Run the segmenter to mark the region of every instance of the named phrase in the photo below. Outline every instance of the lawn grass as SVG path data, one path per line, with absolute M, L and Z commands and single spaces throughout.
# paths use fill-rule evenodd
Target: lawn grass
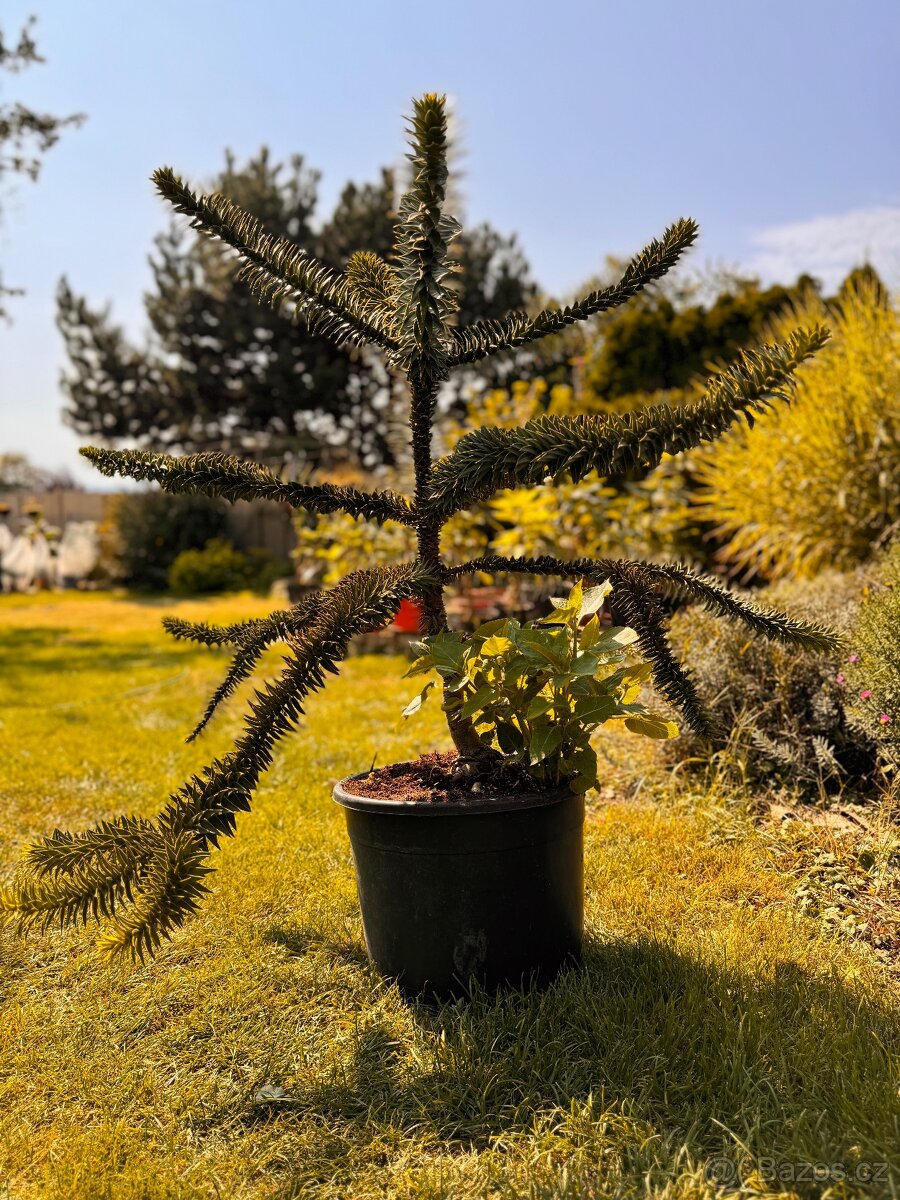
M 724 799 L 621 788 L 589 803 L 586 870 L 588 934 L 585 963 L 542 994 L 511 994 L 434 1008 L 408 1004 L 366 964 L 342 813 L 329 800 L 330 783 L 352 771 L 445 745 L 437 706 L 406 726 L 397 717 L 410 688 L 395 657 L 355 657 L 330 689 L 311 703 L 307 724 L 283 749 L 235 840 L 224 843 L 205 910 L 148 967 L 108 967 L 98 960 L 86 932 L 19 937 L 0 932 L 0 1197 L 142 1200 L 206 1197 L 486 1197 L 538 1200 L 636 1196 L 703 1197 L 749 1194 L 880 1196 L 900 1193 L 899 1035 L 896 975 L 865 941 L 849 937 L 802 904 L 793 856 L 773 854 L 771 836 Z M 90 595 L 0 599 L 0 742 L 2 746 L 2 871 L 11 872 L 22 844 L 54 826 L 77 827 L 124 810 L 152 814 L 183 776 L 226 747 L 239 722 L 236 705 L 191 747 L 182 741 L 222 669 L 220 655 L 171 643 L 158 628 L 162 612 L 224 621 L 265 611 L 266 603 L 251 597 L 174 604 Z M 817 1164 L 827 1165 L 831 1182 L 815 1178 Z

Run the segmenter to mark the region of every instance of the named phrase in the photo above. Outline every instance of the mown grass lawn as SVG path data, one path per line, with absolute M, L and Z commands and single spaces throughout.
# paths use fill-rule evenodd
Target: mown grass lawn
M 307 724 L 284 749 L 233 842 L 225 842 L 206 909 L 148 967 L 107 967 L 96 958 L 89 933 L 0 938 L 0 1196 L 12 1198 L 384 1197 L 709 1197 L 742 1193 L 877 1196 L 900 1192 L 897 975 L 868 945 L 800 909 L 796 873 L 772 854 L 767 837 L 734 802 L 631 786 L 591 802 L 587 830 L 588 942 L 584 966 L 539 995 L 510 994 L 432 1009 L 408 1004 L 366 965 L 342 815 L 329 799 L 330 782 L 354 770 L 444 744 L 436 705 L 418 723 L 402 725 L 397 714 L 410 689 L 393 657 L 361 657 L 311 706 Z M 266 602 L 243 596 L 199 605 L 72 594 L 0 600 L 3 873 L 11 873 L 20 847 L 39 831 L 84 825 L 123 810 L 152 814 L 181 778 L 227 745 L 238 719 L 235 707 L 192 747 L 181 741 L 222 669 L 221 657 L 168 642 L 158 625 L 163 611 L 216 620 L 263 612 Z

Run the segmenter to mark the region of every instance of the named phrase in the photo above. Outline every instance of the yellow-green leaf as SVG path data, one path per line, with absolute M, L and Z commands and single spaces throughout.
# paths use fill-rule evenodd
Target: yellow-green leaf
M 533 698 L 529 704 L 526 714 L 526 718 L 530 721 L 534 720 L 550 711 L 553 706 L 553 697 L 541 696 L 540 695 Z
M 431 688 L 435 686 L 434 681 L 430 681 L 425 686 L 420 693 L 411 700 L 402 711 L 402 717 L 407 718 L 419 711 Z
M 498 635 L 492 635 L 486 639 L 481 648 L 481 654 L 486 657 L 498 657 L 504 655 L 513 648 L 513 643 L 506 637 Z
M 581 631 L 579 639 L 579 645 L 582 650 L 589 650 L 593 648 L 599 640 L 601 635 L 601 628 L 599 620 L 597 616 L 593 615 Z
M 429 671 L 434 669 L 434 661 L 432 655 L 429 653 L 416 658 L 404 674 L 402 678 L 406 678 Z
M 559 726 L 549 721 L 543 721 L 534 727 L 528 748 L 530 760 L 533 764 L 539 762 L 549 757 L 558 749 L 562 741 L 562 732 Z
M 674 722 L 668 721 L 654 715 L 632 715 L 625 719 L 625 725 L 632 732 L 655 739 L 666 740 L 672 739 L 678 736 L 678 729 Z
M 598 612 L 613 589 L 611 582 L 607 581 L 604 584 L 592 587 L 583 592 L 583 596 L 579 609 L 579 618 Z

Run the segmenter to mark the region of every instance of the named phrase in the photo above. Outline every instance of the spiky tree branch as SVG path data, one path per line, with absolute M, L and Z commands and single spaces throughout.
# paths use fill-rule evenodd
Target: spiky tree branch
M 286 503 L 292 507 L 320 514 L 343 512 L 379 522 L 391 520 L 410 526 L 415 524 L 415 515 L 409 502 L 401 495 L 387 491 L 367 492 L 326 483 L 307 485 L 282 480 L 261 466 L 218 452 L 201 453 L 180 457 L 135 450 L 117 451 L 87 447 L 80 451 L 103 475 L 110 476 L 120 475 L 139 481 L 156 481 L 163 490 L 172 493 L 198 493 L 222 497 L 229 501 L 264 499 Z
M 202 622 L 195 622 L 169 616 L 163 617 L 161 622 L 166 632 L 177 640 L 190 641 L 209 647 L 231 646 L 240 647 L 260 637 L 268 637 L 270 641 L 286 641 L 289 635 L 299 633 L 313 621 L 319 612 L 321 593 L 312 591 L 290 609 L 277 610 L 266 617 L 252 619 L 225 626 L 217 626 Z
M 161 168 L 154 173 L 153 179 L 161 195 L 180 213 L 190 218 L 192 227 L 218 239 L 236 251 L 244 262 L 239 274 L 260 301 L 278 309 L 288 302 L 293 303 L 295 314 L 304 318 L 311 331 L 337 342 L 372 342 L 389 352 L 397 351 L 397 343 L 383 323 L 360 304 L 345 279 L 287 239 L 268 234 L 257 220 L 219 193 L 208 196 L 194 194 L 169 168 Z
M 205 865 L 206 849 L 202 842 L 189 832 L 167 831 L 168 836 L 156 836 L 155 852 L 149 855 L 140 883 L 140 888 L 128 906 L 121 905 L 112 917 L 111 928 L 100 937 L 99 948 L 105 956 L 127 955 L 140 962 L 157 951 L 163 939 L 170 937 L 196 909 L 209 890 L 203 880 L 213 869 Z
M 514 313 L 505 318 L 475 322 L 464 329 L 451 331 L 452 345 L 449 360 L 452 366 L 470 363 L 504 350 L 523 345 L 560 332 L 567 326 L 623 304 L 649 284 L 666 274 L 696 239 L 699 226 L 691 219 L 681 219 L 666 229 L 662 238 L 654 240 L 630 261 L 623 275 L 618 282 L 606 288 L 593 291 L 564 308 L 544 309 L 535 318 L 523 313 Z
M 742 622 L 754 633 L 772 640 L 816 652 L 833 653 L 840 649 L 843 640 L 835 632 L 817 623 L 798 620 L 776 610 L 758 606 L 750 600 L 731 593 L 713 577 L 695 574 L 682 565 L 670 564 L 641 563 L 640 565 L 662 594 L 698 602 L 709 612 Z
M 445 378 L 448 370 L 447 344 L 449 321 L 459 304 L 448 283 L 456 267 L 450 256 L 450 247 L 460 228 L 457 221 L 443 212 L 447 179 L 447 118 L 444 99 L 432 93 L 415 101 L 409 129 L 411 149 L 412 180 L 399 203 L 395 253 L 397 258 L 394 319 L 401 355 L 425 392 Z
M 666 633 L 665 615 L 652 589 L 650 579 L 639 565 L 623 562 L 609 575 L 614 588 L 610 603 L 617 622 L 631 627 L 637 632 L 639 649 L 651 668 L 654 685 L 669 703 L 680 708 L 691 728 L 702 737 L 712 738 L 719 732 L 713 719 L 701 701 L 691 674 L 678 659 L 670 646 Z
M 730 592 L 713 578 L 696 574 L 684 566 L 627 560 L 581 558 L 563 561 L 551 556 L 530 557 L 511 557 L 489 554 L 446 569 L 446 578 L 453 579 L 469 574 L 521 573 L 549 577 L 602 580 L 621 567 L 639 569 L 648 581 L 661 595 L 678 596 L 698 601 L 709 611 L 744 624 L 754 634 L 809 650 L 827 653 L 839 649 L 842 640 L 834 632 L 816 623 L 797 620 L 775 610 L 759 606 Z
M 322 598 L 320 593 L 312 593 L 288 610 L 279 610 L 266 617 L 233 626 L 219 628 L 164 618 L 162 623 L 169 633 L 181 640 L 191 640 L 209 646 L 232 645 L 236 650 L 226 675 L 211 697 L 199 722 L 187 738 L 188 742 L 194 741 L 205 728 L 222 702 L 234 693 L 241 682 L 250 677 L 266 649 L 278 642 L 288 642 L 299 637 L 312 627 L 322 611 Z
M 121 906 L 133 900 L 132 889 L 142 867 L 142 858 L 133 855 L 126 865 L 112 860 L 99 860 L 89 872 L 62 872 L 48 880 L 27 879 L 16 886 L 0 891 L 0 912 L 6 912 L 20 932 L 33 927 L 46 931 L 55 925 L 61 928 L 78 923 L 85 924 L 91 919 L 96 921 L 113 918 Z
M 346 269 L 346 278 L 351 292 L 363 307 L 370 319 L 387 328 L 393 328 L 395 316 L 396 295 L 399 283 L 397 271 L 372 251 L 359 251 L 350 256 Z
M 659 404 L 623 415 L 542 416 L 517 428 L 483 427 L 464 436 L 451 454 L 435 463 L 427 499 L 418 501 L 421 513 L 444 519 L 504 488 L 533 486 L 548 479 L 554 483 L 564 476 L 576 482 L 594 470 L 602 475 L 617 475 L 634 468 L 653 469 L 665 454 L 674 454 L 716 439 L 742 417 L 752 426 L 754 417 L 767 411 L 777 400 L 788 400 L 796 368 L 824 344 L 829 334 L 820 327 L 797 331 L 784 343 L 743 353 L 738 361 L 710 381 L 701 401 L 679 408 Z
M 120 816 L 111 821 L 105 821 L 95 828 L 76 834 L 58 830 L 48 837 L 43 837 L 26 851 L 26 860 L 32 873 L 39 878 L 76 874 L 89 870 L 97 860 L 126 865 L 132 848 L 141 845 L 150 829 L 150 823 L 140 818 Z
M 161 622 L 166 632 L 177 640 L 190 641 L 209 647 L 231 646 L 236 647 L 240 645 L 246 635 L 251 635 L 254 631 L 263 627 L 268 618 L 255 618 L 225 626 L 211 625 L 205 622 L 196 622 L 170 616 L 164 616 Z
M 206 888 L 202 880 L 210 869 L 203 864 L 211 846 L 234 833 L 237 813 L 250 809 L 250 795 L 271 763 L 275 744 L 300 721 L 306 696 L 323 688 L 327 674 L 335 674 L 353 635 L 386 624 L 393 616 L 400 601 L 434 584 L 434 572 L 419 563 L 355 573 L 320 598 L 315 619 L 299 634 L 284 630 L 291 647 L 280 676 L 256 692 L 245 721 L 245 731 L 231 751 L 188 780 L 171 798 L 154 823 L 128 818 L 75 835 L 60 832 L 42 840 L 27 863 L 31 876 L 3 892 L 0 904 L 22 924 L 65 925 L 94 916 L 112 918 L 112 931 L 101 943 L 107 952 L 124 951 L 139 959 L 152 952 L 195 909 Z

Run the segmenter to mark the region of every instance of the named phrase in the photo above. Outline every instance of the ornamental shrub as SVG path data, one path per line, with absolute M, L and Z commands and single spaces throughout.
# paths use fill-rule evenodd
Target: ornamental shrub
M 168 587 L 175 595 L 196 595 L 250 589 L 259 593 L 267 593 L 275 581 L 292 573 L 290 563 L 276 558 L 265 549 L 255 547 L 245 551 L 238 550 L 229 542 L 223 539 L 212 539 L 200 550 L 193 549 L 182 552 L 170 567 L 168 574 Z
M 711 743 L 688 732 L 670 748 L 673 758 L 703 766 L 713 762 L 735 769 L 740 778 L 764 787 L 781 784 L 813 791 L 845 785 L 867 785 L 877 766 L 875 731 L 861 727 L 846 706 L 848 692 L 840 652 L 826 656 L 803 649 L 750 638 L 736 626 L 724 625 L 693 605 L 678 610 L 671 623 L 670 636 L 678 652 L 690 659 L 695 682 L 706 697 L 720 734 Z M 852 633 L 865 583 L 863 573 L 847 575 L 827 571 L 814 581 L 783 582 L 759 594 L 762 602 L 787 606 L 810 621 L 826 622 L 844 635 L 844 645 L 857 645 L 860 637 Z
M 834 332 L 831 343 L 801 377 L 793 404 L 756 428 L 735 428 L 699 458 L 699 515 L 711 523 L 725 540 L 721 556 L 747 572 L 758 572 L 772 579 L 790 576 L 812 577 L 826 566 L 847 571 L 870 558 L 900 524 L 900 312 L 878 281 L 860 272 L 829 305 L 814 293 L 785 313 L 773 330 L 775 337 L 798 322 L 827 319 Z
M 438 680 L 443 684 L 445 710 L 472 720 L 484 745 L 498 749 L 508 767 L 519 767 L 543 786 L 567 784 L 579 794 L 597 785 L 597 758 L 589 738 L 603 723 L 620 722 L 632 732 L 662 740 L 678 736 L 675 724 L 649 711 L 639 700 L 641 689 L 652 673 L 647 663 L 627 661 L 627 650 L 638 638 L 632 628 L 602 627 L 598 613 L 613 588 L 609 583 L 584 590 L 579 581 L 565 598 L 553 600 L 554 611 L 536 622 L 523 625 L 513 618 L 490 620 L 465 638 L 456 631 L 444 631 L 424 640 L 407 676 L 426 674 L 433 676 L 404 710 L 404 717 L 416 713 Z
M 254 566 L 249 557 L 223 539 L 212 539 L 203 548 L 183 551 L 172 564 L 168 573 L 168 587 L 175 595 L 190 595 L 242 590 L 254 586 L 255 580 Z

